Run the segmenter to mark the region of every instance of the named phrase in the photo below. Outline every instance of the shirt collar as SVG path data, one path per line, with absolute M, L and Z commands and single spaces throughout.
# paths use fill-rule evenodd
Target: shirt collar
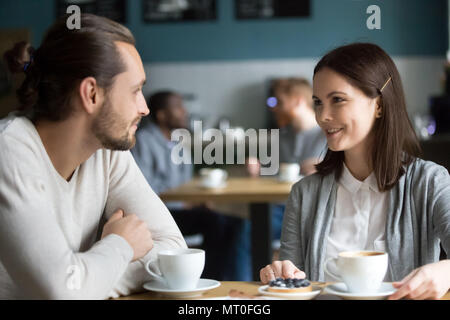
M 376 178 L 373 171 L 364 181 L 360 181 L 353 176 L 345 164 L 343 162 L 343 169 L 342 174 L 340 178 L 339 183 L 352 194 L 356 193 L 359 189 L 364 188 L 372 189 L 372 191 L 376 192 L 380 192 L 378 186 Z

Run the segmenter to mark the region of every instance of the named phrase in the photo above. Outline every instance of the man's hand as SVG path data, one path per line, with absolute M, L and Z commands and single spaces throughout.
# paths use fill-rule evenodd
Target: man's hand
M 104 226 L 101 238 L 103 238 L 110 234 L 116 234 L 124 238 L 130 245 L 134 251 L 133 261 L 141 258 L 147 254 L 153 247 L 153 242 L 151 234 L 146 223 L 138 218 L 135 214 L 132 214 L 124 216 L 124 211 L 119 208 L 111 217 Z
M 246 167 L 248 174 L 252 177 L 257 177 L 260 175 L 260 171 L 261 165 L 258 159 L 254 157 L 250 157 L 246 159 Z

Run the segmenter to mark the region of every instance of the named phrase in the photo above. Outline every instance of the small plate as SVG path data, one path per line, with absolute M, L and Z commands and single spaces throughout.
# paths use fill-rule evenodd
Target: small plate
M 201 296 L 205 292 L 218 287 L 222 284 L 218 281 L 210 279 L 200 279 L 197 285 L 197 288 L 189 290 L 180 290 L 168 289 L 165 284 L 161 282 L 156 280 L 148 282 L 143 285 L 144 288 L 150 291 L 154 291 L 162 294 L 165 296 L 173 298 L 189 298 Z
M 227 183 L 225 182 L 222 183 L 216 186 L 213 186 L 205 185 L 201 183 L 199 183 L 200 188 L 207 189 L 222 189 L 226 187 L 227 185 Z
M 260 286 L 258 289 L 259 293 L 268 296 L 292 300 L 310 300 L 314 298 L 321 293 L 321 288 L 317 286 L 313 285 L 312 286 L 313 291 L 307 292 L 292 293 L 270 292 L 266 289 L 270 286 L 268 285 L 263 285 L 265 286 Z
M 367 294 L 357 293 L 350 293 L 347 291 L 347 287 L 344 283 L 340 282 L 339 283 L 331 284 L 324 288 L 324 293 L 326 293 L 338 296 L 344 299 L 351 300 L 383 300 L 385 299 L 396 291 L 392 284 L 387 282 L 383 282 L 378 292 L 374 293 Z

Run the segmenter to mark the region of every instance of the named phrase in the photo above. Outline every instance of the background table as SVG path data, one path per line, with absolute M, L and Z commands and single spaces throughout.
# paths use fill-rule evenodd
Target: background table
M 252 260 L 253 280 L 259 280 L 259 270 L 266 265 L 272 262 L 272 233 L 270 207 L 270 203 L 283 202 L 287 200 L 293 183 L 283 183 L 274 178 L 257 177 L 253 178 L 249 177 L 233 177 L 228 179 L 226 187 L 219 189 L 208 189 L 200 186 L 200 180 L 196 178 L 185 184 L 176 188 L 166 191 L 159 196 L 164 201 L 183 201 L 193 203 L 200 203 L 210 201 L 216 202 L 241 203 L 248 203 L 250 207 L 251 233 Z
M 185 298 L 182 300 L 195 300 L 209 298 L 215 298 L 228 296 L 230 290 L 237 290 L 242 292 L 248 295 L 256 296 L 260 296 L 258 291 L 258 287 L 262 285 L 260 282 L 250 282 L 228 281 L 223 281 L 219 287 L 211 290 L 207 292 L 203 295 L 199 297 L 187 299 Z M 144 293 L 141 293 L 119 298 L 114 300 L 171 300 L 157 293 L 148 291 Z M 326 294 L 320 294 L 316 299 L 326 300 L 331 299 L 336 299 L 340 300 L 341 298 Z M 318 282 L 312 282 L 312 284 L 317 286 L 324 287 L 330 283 Z M 443 300 L 450 300 L 450 291 L 440 299 Z

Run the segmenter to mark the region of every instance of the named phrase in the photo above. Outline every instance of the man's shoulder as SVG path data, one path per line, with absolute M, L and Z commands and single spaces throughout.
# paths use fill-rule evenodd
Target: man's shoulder
M 30 126 L 28 125 L 33 123 L 24 116 L 18 116 L 15 112 L 11 112 L 6 118 L 0 119 L 0 136 L 10 135 L 14 135 L 15 134 L 19 135 Z
M 148 122 L 144 124 L 137 130 L 136 135 L 136 144 L 140 144 L 151 145 L 161 143 L 160 139 L 161 141 L 162 134 L 158 126 L 152 122 Z
M 309 139 L 313 141 L 317 142 L 321 140 L 325 140 L 326 142 L 326 137 L 322 129 L 318 126 L 314 126 L 313 128 L 300 132 L 302 134 Z
M 9 116 L 0 120 L 0 147 L 4 152 L 1 153 L 4 155 L 9 151 L 17 151 L 19 152 L 27 150 L 32 152 L 36 152 L 37 146 L 37 142 L 36 135 L 33 131 L 33 125 L 30 120 L 24 117 L 20 117 L 10 114 Z
M 1 135 L 5 134 L 5 130 L 7 130 L 16 118 L 10 115 L 5 118 L 1 119 L 0 120 L 0 135 Z
M 279 135 L 283 137 L 295 137 L 296 133 L 296 132 L 292 126 L 293 125 L 289 125 L 279 128 Z
M 147 120 L 147 121 L 142 124 L 142 126 L 140 126 L 136 133 L 136 135 L 155 135 L 157 134 L 159 129 L 157 125 L 152 122 Z
M 24 117 L 8 116 L 8 117 L 0 120 L 0 170 L 4 173 L 8 172 L 16 174 L 19 172 L 25 175 L 36 175 L 40 172 L 44 162 L 44 158 L 42 154 L 42 146 L 39 145 L 38 135 L 33 126 L 32 122 Z

